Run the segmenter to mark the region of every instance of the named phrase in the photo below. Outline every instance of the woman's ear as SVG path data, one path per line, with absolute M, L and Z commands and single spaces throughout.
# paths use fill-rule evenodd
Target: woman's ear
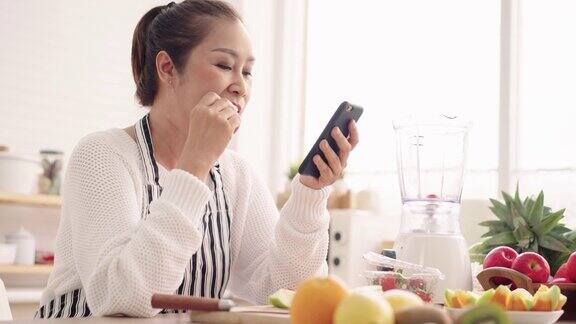
M 174 78 L 176 77 L 176 69 L 169 55 L 166 51 L 160 51 L 156 57 L 156 67 L 160 82 L 168 86 L 173 89 Z

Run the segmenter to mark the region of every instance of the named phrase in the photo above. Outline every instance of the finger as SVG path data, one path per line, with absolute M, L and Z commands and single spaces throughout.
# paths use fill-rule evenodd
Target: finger
M 336 142 L 339 148 L 339 153 L 338 153 L 342 166 L 345 167 L 346 165 L 349 153 L 352 149 L 352 145 L 351 144 L 338 127 L 335 127 L 332 132 L 332 136 Z
M 354 149 L 358 143 L 359 141 L 359 135 L 355 120 L 351 120 L 351 121 L 349 124 L 349 141 L 351 145 L 352 149 Z
M 328 164 L 332 171 L 334 175 L 339 175 L 342 169 L 341 162 L 338 156 L 330 146 L 327 140 L 322 140 L 320 144 L 320 149 L 323 151 L 326 158 L 328 162 Z
M 227 120 L 235 116 L 239 116 L 239 115 L 236 110 L 235 107 L 227 106 L 222 109 L 222 110 L 218 112 L 218 114 Z
M 228 99 L 224 98 L 221 98 L 216 101 L 210 106 L 210 109 L 216 112 L 219 112 L 227 108 L 228 107 L 234 107 L 233 105 Z
M 211 91 L 207 93 L 200 99 L 199 104 L 200 104 L 204 106 L 211 106 L 218 100 L 222 98 L 217 94 L 214 92 Z
M 323 181 L 329 184 L 334 177 L 331 169 L 318 154 L 314 156 L 313 160 L 315 164 L 320 172 L 320 174 L 319 181 L 320 179 Z
M 236 133 L 240 126 L 241 122 L 241 118 L 236 112 L 235 116 L 232 117 L 228 120 L 229 124 L 233 130 L 234 133 Z

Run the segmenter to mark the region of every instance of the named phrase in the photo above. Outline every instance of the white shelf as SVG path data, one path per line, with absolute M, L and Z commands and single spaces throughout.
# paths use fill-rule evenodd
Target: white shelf
M 53 265 L 32 265 L 28 266 L 24 265 L 0 265 L 0 274 L 22 274 L 33 275 L 48 274 L 53 270 Z
M 13 193 L 0 192 L 0 204 L 16 205 L 33 207 L 56 208 L 60 208 L 62 203 L 62 199 L 60 196 L 42 195 L 28 195 Z

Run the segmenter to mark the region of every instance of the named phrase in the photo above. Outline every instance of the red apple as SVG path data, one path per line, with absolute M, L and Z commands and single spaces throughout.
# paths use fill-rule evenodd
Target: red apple
M 501 246 L 493 249 L 487 254 L 483 263 L 483 268 L 485 269 L 493 267 L 500 267 L 511 268 L 514 261 L 518 255 L 516 251 L 509 247 L 505 246 Z M 508 279 L 497 277 L 492 279 L 493 283 L 497 285 L 507 285 L 512 282 Z
M 519 255 L 514 261 L 512 265 L 512 269 L 520 272 L 532 279 L 533 283 L 546 283 L 550 275 L 550 268 L 548 263 L 543 257 L 538 254 L 534 252 L 526 252 Z
M 566 261 L 567 268 L 566 272 L 567 274 L 566 278 L 567 278 L 573 282 L 576 282 L 576 251 L 572 253 L 568 259 L 567 263 Z
M 567 272 L 568 268 L 567 263 L 563 263 L 565 264 L 561 265 L 554 276 L 554 279 L 563 278 L 568 278 L 568 274 Z

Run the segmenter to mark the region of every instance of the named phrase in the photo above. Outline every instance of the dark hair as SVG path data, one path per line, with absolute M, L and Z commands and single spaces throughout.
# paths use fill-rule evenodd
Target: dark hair
M 237 11 L 229 4 L 223 1 L 215 0 L 186 0 L 177 4 L 173 2 L 167 5 L 154 7 L 141 18 L 134 31 L 132 46 L 132 71 L 136 86 L 136 97 L 142 106 L 152 106 L 158 90 L 158 79 L 155 60 L 158 53 L 163 50 L 167 52 L 172 60 L 177 71 L 182 71 L 191 50 L 199 44 L 207 35 L 215 18 L 225 18 L 243 21 Z

